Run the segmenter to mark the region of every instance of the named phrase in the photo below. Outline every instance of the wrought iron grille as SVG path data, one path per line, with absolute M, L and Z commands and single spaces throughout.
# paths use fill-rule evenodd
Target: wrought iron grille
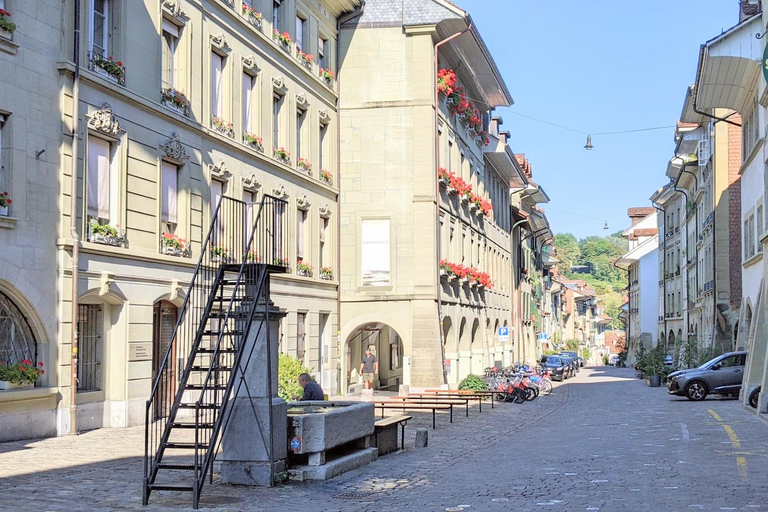
M 27 319 L 13 301 L 7 296 L 0 292 L 0 363 L 7 364 L 17 363 L 25 359 L 37 362 L 37 342 Z
M 78 306 L 78 328 L 79 332 L 77 373 L 78 377 L 78 391 L 98 391 L 101 387 L 101 363 L 103 346 L 102 341 L 102 309 L 101 305 L 86 304 Z

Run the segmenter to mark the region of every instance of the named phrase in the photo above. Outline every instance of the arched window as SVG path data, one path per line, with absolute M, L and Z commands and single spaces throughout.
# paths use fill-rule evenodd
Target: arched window
M 0 362 L 7 364 L 13 364 L 25 359 L 37 362 L 37 342 L 28 321 L 16 304 L 6 295 L 0 292 Z

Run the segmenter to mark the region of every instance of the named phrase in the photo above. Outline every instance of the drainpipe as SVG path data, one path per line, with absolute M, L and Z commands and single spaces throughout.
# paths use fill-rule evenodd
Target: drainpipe
M 341 258 L 341 210 L 342 206 L 341 195 L 341 183 L 340 168 L 341 152 L 340 133 L 341 123 L 337 122 L 337 132 L 336 141 L 337 151 L 336 156 L 337 160 L 336 165 L 337 186 L 339 190 L 337 197 L 337 207 L 336 218 L 337 222 L 336 241 L 336 264 L 337 274 L 340 284 L 341 270 L 340 260 Z M 342 382 L 342 368 L 341 361 L 343 349 L 340 338 L 341 332 L 341 283 L 337 288 L 336 301 L 337 325 L 336 344 L 337 348 L 336 369 L 336 394 L 341 396 Z M 337 34 L 341 34 L 341 25 L 363 14 L 365 9 L 365 0 L 361 0 L 359 8 L 337 19 Z M 336 80 L 337 86 L 339 86 L 341 77 L 340 58 L 340 46 L 337 39 L 336 50 L 336 65 L 337 71 Z M 338 95 L 336 101 L 336 107 L 337 117 L 340 117 L 340 105 Z
M 433 84 L 434 120 L 434 146 L 436 167 L 439 167 L 440 143 L 438 127 L 439 115 L 439 102 L 437 89 L 438 59 L 438 53 L 441 46 L 462 35 L 468 32 L 472 29 L 472 22 L 465 29 L 454 34 L 436 43 L 434 49 L 433 72 L 433 78 L 436 82 Z M 439 334 L 441 341 L 441 360 L 443 371 L 443 383 L 447 384 L 447 370 L 445 366 L 445 347 L 446 341 L 442 323 L 443 318 L 439 269 L 439 265 L 435 267 L 436 297 L 438 314 L 437 319 Z M 436 250 L 439 256 L 441 247 L 440 204 L 440 198 L 439 181 L 437 178 L 437 168 L 433 174 L 435 182 L 436 234 L 435 238 L 436 242 Z
M 79 235 L 77 229 L 77 203 L 78 141 L 80 59 L 80 0 L 74 0 L 74 56 L 73 91 L 72 140 L 70 223 L 70 235 L 73 240 L 72 251 L 72 264 L 71 327 L 72 332 L 71 345 L 70 408 L 70 422 L 69 435 L 78 435 L 77 420 L 78 344 L 79 340 L 78 323 L 78 292 L 79 270 Z
M 666 284 L 667 282 L 666 275 L 663 275 L 663 319 L 665 342 L 665 346 L 668 341 L 667 338 L 667 321 Z M 665 247 L 666 243 L 666 211 L 663 207 L 657 206 L 657 203 L 652 202 L 653 207 L 662 212 L 663 212 L 665 220 L 664 222 L 665 230 L 663 242 Z M 666 259 L 666 254 L 664 251 L 664 259 Z M 687 225 L 686 227 L 686 236 L 687 234 Z M 631 288 L 631 281 L 630 286 Z M 687 235 L 686 238 L 687 241 Z M 658 345 L 658 339 L 657 342 Z

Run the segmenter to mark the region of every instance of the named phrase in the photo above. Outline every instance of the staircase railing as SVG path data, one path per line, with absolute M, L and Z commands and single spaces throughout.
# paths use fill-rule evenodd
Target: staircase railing
M 216 408 L 212 409 L 214 418 L 204 416 L 211 410 L 199 407 L 207 401 L 223 408 L 232 390 L 232 376 L 241 356 L 241 339 L 250 328 L 258 298 L 265 292 L 265 277 L 268 269 L 284 271 L 287 261 L 286 201 L 265 195 L 259 203 L 248 203 L 222 196 L 212 217 L 210 229 L 200 248 L 200 257 L 178 316 L 172 337 L 155 377 L 151 393 L 146 405 L 144 484 L 144 503 L 148 500 L 150 483 L 154 482 L 172 424 L 178 413 L 178 405 L 185 398 L 185 387 L 202 342 L 209 341 L 210 361 L 215 361 L 224 345 L 235 352 L 227 377 L 226 390 L 220 394 L 219 369 L 209 370 L 203 383 L 195 388 L 201 391 L 194 410 L 194 424 L 212 419 L 216 426 L 204 443 L 199 438 L 200 430 L 195 428 L 195 482 L 204 480 L 206 469 L 211 467 L 222 416 Z M 232 297 L 226 300 L 226 311 L 215 311 L 215 292 L 224 276 L 225 268 L 237 272 L 237 277 L 233 282 Z M 251 294 L 252 299 L 246 319 L 235 317 L 233 306 L 236 298 Z M 216 339 L 203 340 L 206 326 L 211 317 L 214 311 L 219 327 Z M 198 446 L 206 446 L 206 454 L 199 472 Z M 200 486 L 194 485 L 196 505 Z M 187 394 L 187 400 L 196 401 Z M 211 362 L 211 368 L 219 365 Z

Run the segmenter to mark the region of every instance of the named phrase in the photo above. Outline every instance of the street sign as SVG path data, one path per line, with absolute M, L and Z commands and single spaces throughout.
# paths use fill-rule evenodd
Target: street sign
M 498 338 L 499 342 L 508 342 L 509 340 L 509 328 L 505 326 L 506 327 L 499 327 L 498 330 Z

